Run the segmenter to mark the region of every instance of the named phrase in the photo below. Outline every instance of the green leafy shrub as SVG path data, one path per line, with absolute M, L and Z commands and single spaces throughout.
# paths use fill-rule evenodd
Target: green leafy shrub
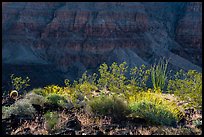
M 128 108 L 126 102 L 125 104 L 124 100 L 116 96 L 102 96 L 101 94 L 101 96 L 93 98 L 92 100 L 88 101 L 87 106 L 88 104 L 88 110 L 97 115 L 102 116 L 110 116 L 114 118 L 121 118 L 126 116 L 128 112 Z
M 65 92 L 67 97 L 71 100 L 72 103 L 75 108 L 79 108 L 82 106 L 78 104 L 80 103 L 79 102 L 83 101 L 84 100 L 84 96 L 86 96 L 83 94 L 88 94 L 86 95 L 91 94 L 89 93 L 93 90 L 92 87 L 95 87 L 89 83 L 86 84 L 86 81 L 84 77 L 86 77 L 86 71 L 83 75 L 83 78 L 80 79 L 80 82 L 76 81 L 74 81 L 74 83 L 72 85 L 68 82 L 70 81 L 66 79 L 64 82 L 66 86 L 65 88 L 64 86 L 64 92 Z
M 15 77 L 13 73 L 10 77 L 11 79 L 12 87 L 13 91 L 14 89 L 18 91 L 19 93 L 19 91 L 23 91 L 24 89 L 24 95 L 26 93 L 25 89 L 29 86 L 31 86 L 29 84 L 30 80 L 29 77 L 27 77 L 24 79 L 21 77 L 16 77 L 18 76 Z
M 181 119 L 184 115 L 182 111 L 182 108 L 180 108 L 174 103 L 176 102 L 171 102 L 164 99 L 161 95 L 161 94 L 146 92 L 140 92 L 135 95 L 130 97 L 129 100 L 129 107 L 131 111 L 131 116 L 143 118 L 151 123 L 155 124 L 159 124 L 164 125 L 173 126 L 175 125 L 177 121 L 181 120 Z
M 68 102 L 65 97 L 62 96 L 54 93 L 51 94 L 50 93 L 47 97 L 46 95 L 46 103 L 51 104 L 57 106 L 59 106 L 63 108 L 72 108 L 72 106 L 71 102 Z
M 59 122 L 59 116 L 57 112 L 46 112 L 44 115 L 44 117 L 46 122 L 46 126 L 50 132 L 51 131 L 52 131 L 57 123 Z
M 85 99 L 90 99 L 92 96 L 92 92 L 98 89 L 97 87 L 87 82 L 84 82 L 84 83 L 80 85 L 80 90 L 82 94 L 87 98 Z
M 90 85 L 95 85 L 96 87 L 96 80 L 98 75 L 95 73 L 91 74 L 93 75 L 87 74 L 87 71 L 85 71 L 82 75 L 82 76 L 79 80 L 79 84 L 88 83 L 92 84 Z
M 128 67 L 126 66 L 126 62 L 121 63 L 123 64 L 117 65 L 117 64 L 115 61 L 109 68 L 107 64 L 105 64 L 105 63 L 100 66 L 99 69 L 100 76 L 98 80 L 98 87 L 101 89 L 103 89 L 108 87 L 110 90 L 110 91 L 118 93 L 124 92 L 126 81 L 127 83 L 127 79 L 125 75 Z
M 202 109 L 202 73 L 200 73 L 194 70 L 190 70 L 186 73 L 183 71 L 181 70 L 175 74 L 175 79 L 169 80 L 168 85 L 168 92 L 171 93 L 172 93 L 180 98 L 181 100 L 188 101 L 188 103 L 186 107 L 194 107 L 198 109 Z
M 29 93 L 25 95 L 25 99 L 28 99 L 29 100 L 31 104 L 43 106 L 45 102 L 45 97 L 42 96 L 31 92 L 32 93 Z
M 34 108 L 28 99 L 21 99 L 17 101 L 12 105 L 8 108 L 8 111 L 9 115 L 14 114 L 12 115 L 23 116 L 21 117 L 25 116 L 29 116 L 32 117 L 35 113 L 36 112 Z
M 138 88 L 134 90 L 141 90 L 139 91 L 143 90 L 147 90 L 147 88 L 146 84 L 148 79 L 150 75 L 150 69 L 149 69 L 144 65 L 142 65 L 142 66 L 138 68 L 138 67 L 131 68 L 130 73 L 131 77 L 130 80 L 130 84 L 134 86 L 135 87 L 136 87 Z
M 154 64 L 151 68 L 151 78 L 154 89 L 156 90 L 158 89 L 163 90 L 166 84 L 167 76 L 167 72 L 168 60 L 164 60 L 162 59 L 157 63 L 159 64 Z

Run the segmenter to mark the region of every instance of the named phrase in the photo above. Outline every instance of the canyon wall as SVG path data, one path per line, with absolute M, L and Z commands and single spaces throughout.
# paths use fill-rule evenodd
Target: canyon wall
M 94 72 L 99 66 L 103 62 L 110 64 L 115 61 L 119 63 L 126 61 L 130 67 L 139 66 L 142 64 L 151 65 L 157 59 L 162 57 L 169 58 L 171 67 L 177 69 L 181 68 L 185 70 L 193 69 L 202 72 L 202 2 L 121 2 L 55 2 L 6 2 L 2 4 L 2 37 L 3 43 L 2 47 L 3 77 L 3 86 L 8 80 L 10 73 L 16 73 L 20 75 L 29 75 L 36 85 L 43 85 L 58 81 L 62 83 L 64 78 L 77 79 L 86 70 Z

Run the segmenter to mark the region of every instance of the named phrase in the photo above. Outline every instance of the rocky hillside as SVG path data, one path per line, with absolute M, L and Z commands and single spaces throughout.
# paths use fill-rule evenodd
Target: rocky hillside
M 2 85 L 7 85 L 10 73 L 30 76 L 31 80 L 38 86 L 57 81 L 56 78 L 63 80 L 64 78 L 75 79 L 80 76 L 86 70 L 94 71 L 101 63 L 106 62 L 110 64 L 114 61 L 121 62 L 126 61 L 129 67 L 138 66 L 142 64 L 150 65 L 157 59 L 161 57 L 170 58 L 171 67 L 176 69 L 181 68 L 185 70 L 193 69 L 202 72 L 202 2 L 180 2 L 176 3 L 166 2 L 160 3 L 146 2 L 116 3 L 112 2 L 108 3 L 98 2 L 79 3 L 51 2 L 47 3 L 31 2 L 8 2 L 2 4 L 2 20 L 3 54 L 2 58 L 3 64 L 3 81 Z

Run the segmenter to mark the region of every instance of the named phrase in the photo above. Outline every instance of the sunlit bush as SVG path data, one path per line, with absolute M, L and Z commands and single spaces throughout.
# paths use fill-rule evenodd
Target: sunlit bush
M 125 75 L 128 67 L 126 66 L 126 62 L 122 62 L 124 63 L 118 65 L 115 61 L 109 68 L 107 64 L 105 64 L 105 63 L 100 66 L 98 72 L 99 70 L 100 75 L 99 76 L 98 83 L 98 87 L 101 89 L 107 88 L 111 90 L 110 91 L 118 93 L 124 92 L 126 81 L 127 83 L 127 79 Z
M 182 100 L 187 101 L 188 103 L 186 107 L 193 107 L 197 108 L 202 109 L 202 73 L 200 73 L 194 70 L 189 70 L 186 74 L 184 71 L 180 70 L 180 71 L 176 73 L 174 79 L 170 80 L 169 79 L 168 86 L 168 92 L 171 93 L 172 93 L 177 96 Z

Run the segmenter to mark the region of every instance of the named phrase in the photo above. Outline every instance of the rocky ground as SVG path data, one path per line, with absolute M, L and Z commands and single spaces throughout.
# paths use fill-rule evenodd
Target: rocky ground
M 7 119 L 2 119 L 2 125 L 3 129 L 2 130 L 3 134 L 16 135 L 76 135 L 166 135 L 202 135 L 202 130 L 201 125 L 197 124 L 196 125 L 194 121 L 198 120 L 202 121 L 202 111 L 196 111 L 193 109 L 185 109 L 185 118 L 178 123 L 176 127 L 171 127 L 152 125 L 148 124 L 144 119 L 138 119 L 140 118 L 135 119 L 129 118 L 117 120 L 114 120 L 109 117 L 96 117 L 86 112 L 86 110 L 82 109 L 63 110 L 59 108 L 55 108 L 50 106 L 46 106 L 42 108 L 38 106 L 33 106 L 36 108 L 37 112 L 33 118 L 20 117 L 16 116 L 12 116 Z M 59 122 L 52 131 L 48 128 L 43 115 L 47 110 L 57 111 L 59 115 Z M 2 106 L 9 106 L 16 101 L 8 97 L 3 97 L 2 102 Z

